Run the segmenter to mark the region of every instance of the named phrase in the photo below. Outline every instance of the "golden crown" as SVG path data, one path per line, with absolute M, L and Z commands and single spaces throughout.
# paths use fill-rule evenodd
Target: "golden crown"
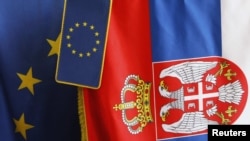
M 146 83 L 136 75 L 130 75 L 125 79 L 125 84 L 122 90 L 121 91 L 121 103 L 114 106 L 113 109 L 122 111 L 122 117 L 124 124 L 128 125 L 128 130 L 133 134 L 137 134 L 143 130 L 143 129 L 148 123 L 153 121 L 153 120 L 150 107 L 150 93 L 151 83 Z M 136 109 L 137 111 L 137 115 L 131 119 L 128 119 L 126 111 L 130 109 Z M 133 101 L 126 101 L 126 94 L 128 91 L 132 92 L 136 94 L 136 99 Z M 134 79 L 134 84 L 133 82 Z

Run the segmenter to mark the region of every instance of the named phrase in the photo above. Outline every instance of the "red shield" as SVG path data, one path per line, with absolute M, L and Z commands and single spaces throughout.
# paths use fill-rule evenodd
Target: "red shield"
M 219 57 L 211 57 L 207 58 L 200 58 L 185 60 L 170 61 L 168 62 L 153 63 L 154 75 L 154 84 L 155 106 L 156 117 L 155 117 L 157 129 L 157 139 L 166 139 L 207 133 L 207 124 L 233 124 L 238 119 L 242 112 L 246 103 L 248 91 L 246 78 L 240 68 L 235 64 L 229 60 Z M 168 111 L 165 120 L 162 119 L 163 111 Z M 202 122 L 195 124 L 199 119 L 202 115 Z M 196 114 L 199 114 L 199 117 L 191 116 Z M 199 127 L 191 127 L 196 124 Z M 187 123 L 184 126 L 183 122 Z M 204 123 L 206 125 L 199 125 Z

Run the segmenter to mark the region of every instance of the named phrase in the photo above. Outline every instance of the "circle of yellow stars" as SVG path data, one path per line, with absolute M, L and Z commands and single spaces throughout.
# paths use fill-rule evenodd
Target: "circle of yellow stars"
M 77 22 L 73 27 L 71 27 L 68 29 L 70 34 L 67 34 L 66 37 L 67 41 L 68 39 L 68 44 L 67 42 L 66 46 L 71 49 L 71 53 L 74 55 L 76 55 L 80 58 L 82 58 L 86 56 L 87 57 L 89 57 L 93 54 L 91 53 L 96 53 L 98 49 L 98 44 L 99 46 L 101 41 L 98 39 L 99 35 L 99 31 L 98 33 L 95 29 L 95 26 L 94 25 L 90 25 L 86 22 L 84 22 L 81 24 Z M 96 38 L 95 42 L 95 46 L 92 47 L 92 50 L 88 50 L 84 52 L 76 49 L 72 47 L 74 46 L 73 45 L 70 41 L 71 37 L 72 39 L 71 33 L 73 33 L 75 29 L 79 28 L 81 27 L 85 28 L 92 31 L 93 31 L 93 36 L 97 37 Z

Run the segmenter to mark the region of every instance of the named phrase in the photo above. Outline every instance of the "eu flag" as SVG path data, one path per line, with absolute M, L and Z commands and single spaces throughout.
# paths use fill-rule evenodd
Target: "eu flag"
M 63 0 L 54 1 L 48 0 L 30 0 L 22 1 L 9 0 L 0 2 L 0 90 L 0 141 L 77 141 L 81 140 L 80 127 L 77 106 L 77 87 L 64 85 L 56 83 L 55 78 L 57 55 L 56 39 L 60 31 L 63 8 Z
M 65 0 L 62 27 L 61 34 L 62 32 L 61 41 L 60 56 L 58 61 L 57 72 L 56 78 L 58 82 L 73 85 L 86 87 L 91 88 L 98 88 L 100 85 L 102 73 L 106 44 L 106 38 L 107 30 L 109 22 L 109 13 L 111 6 L 110 0 L 79 0 L 69 1 Z

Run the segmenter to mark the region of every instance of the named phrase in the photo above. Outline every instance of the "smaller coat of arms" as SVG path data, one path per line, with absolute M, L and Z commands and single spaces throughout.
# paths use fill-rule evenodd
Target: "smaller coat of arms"
M 245 75 L 238 66 L 232 62 L 224 58 L 218 57 L 210 57 L 206 58 L 200 58 L 185 60 L 180 60 L 168 62 L 153 63 L 154 75 L 154 85 L 155 95 L 156 115 L 157 139 L 175 138 L 193 135 L 203 134 L 207 133 L 208 124 L 233 124 L 239 117 L 243 111 L 245 105 L 248 92 L 247 81 Z
M 129 132 L 134 135 L 143 132 L 143 130 L 148 124 L 153 122 L 153 116 L 151 111 L 150 102 L 150 95 L 151 83 L 145 82 L 137 75 L 130 74 L 125 80 L 124 85 L 124 86 L 121 91 L 121 103 L 117 104 L 114 105 L 113 109 L 117 111 L 121 110 L 122 115 L 122 119 L 124 123 L 127 127 Z

